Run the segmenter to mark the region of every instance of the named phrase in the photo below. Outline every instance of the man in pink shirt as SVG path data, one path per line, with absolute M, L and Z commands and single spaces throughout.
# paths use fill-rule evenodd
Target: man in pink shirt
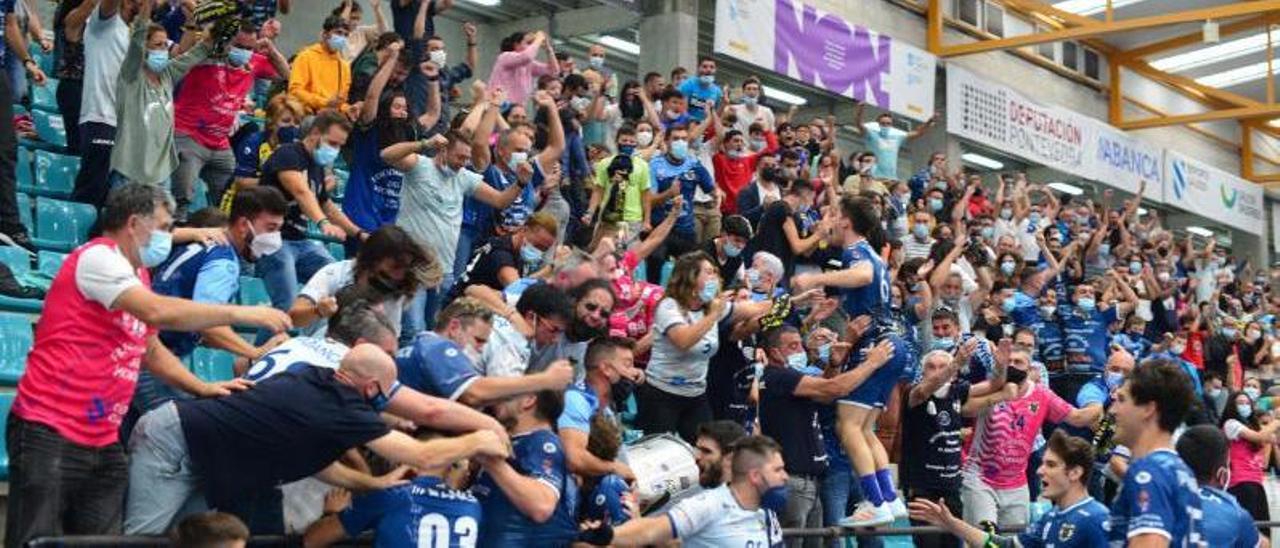
M 500 45 L 501 52 L 496 59 L 490 76 L 489 87 L 504 90 L 509 103 L 515 105 L 523 105 L 531 93 L 538 77 L 549 74 L 558 76 L 560 69 L 551 42 L 542 31 L 527 33 L 519 32 L 505 38 Z M 547 53 L 547 62 L 542 62 L 536 59 L 541 46 L 545 46 Z
M 103 235 L 79 247 L 67 257 L 51 286 L 7 425 L 10 485 L 5 546 L 17 547 L 36 537 L 66 534 L 120 534 L 129 466 L 117 433 L 132 397 L 141 365 L 163 382 L 202 397 L 222 396 L 249 386 L 244 380 L 210 384 L 197 378 L 157 339 L 158 330 L 197 331 L 224 325 L 256 326 L 279 332 L 291 327 L 288 315 L 273 308 L 202 304 L 152 293 L 147 269 L 161 263 L 168 255 L 172 238 L 172 203 L 163 189 L 145 184 L 126 184 L 111 191 L 101 218 Z
M 185 221 L 195 179 L 200 178 L 210 186 L 209 204 L 218 204 L 235 170 L 236 160 L 229 141 L 239 113 L 258 79 L 273 80 L 290 73 L 288 61 L 269 38 L 257 38 L 257 28 L 246 18 L 224 55 L 210 58 L 188 72 L 174 102 L 175 147 L 179 155 L 179 165 L 173 176 L 174 193 L 177 204 L 176 218 Z
M 975 421 L 973 439 L 964 468 L 961 495 L 964 520 L 969 523 L 992 522 L 1003 528 L 1028 523 L 1030 503 L 1026 471 L 1036 438 L 1045 420 L 1055 423 L 1065 423 L 1078 427 L 1091 427 L 1101 415 L 1101 408 L 1096 406 L 1077 409 L 1058 396 L 1036 378 L 1028 378 L 1031 362 L 1029 354 L 1022 350 L 1012 350 L 1008 356 L 1007 382 L 1019 385 L 1019 396 L 1015 399 L 999 403 L 983 411 Z

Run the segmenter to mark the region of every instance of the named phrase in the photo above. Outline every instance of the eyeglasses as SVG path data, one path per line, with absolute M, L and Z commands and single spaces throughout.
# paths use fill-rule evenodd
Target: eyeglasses
M 612 309 L 605 308 L 602 306 L 595 303 L 584 303 L 584 306 L 589 313 L 595 313 L 602 317 L 609 317 L 612 313 Z

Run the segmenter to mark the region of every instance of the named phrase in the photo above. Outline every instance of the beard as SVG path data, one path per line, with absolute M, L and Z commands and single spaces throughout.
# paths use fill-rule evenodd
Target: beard
M 569 338 L 576 342 L 581 342 L 603 337 L 607 336 L 608 332 L 608 327 L 607 322 L 602 327 L 593 327 L 581 318 L 575 317 L 570 327 L 569 333 Z
M 718 487 L 724 483 L 723 472 L 720 466 L 716 465 L 712 465 L 705 469 L 700 471 L 699 478 L 699 482 L 700 486 L 706 489 L 710 489 Z

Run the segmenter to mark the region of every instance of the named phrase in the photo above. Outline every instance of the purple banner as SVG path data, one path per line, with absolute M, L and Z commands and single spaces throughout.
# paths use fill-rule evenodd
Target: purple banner
M 870 29 L 850 24 L 832 13 L 821 13 L 815 7 L 802 4 L 799 11 L 791 0 L 776 0 L 774 56 L 774 71 L 793 76 L 806 83 L 839 95 L 851 96 L 859 101 L 867 101 L 868 91 L 873 95 L 872 102 L 878 105 L 890 105 L 890 95 L 884 84 L 885 77 L 891 72 L 891 38 L 882 34 L 874 36 Z

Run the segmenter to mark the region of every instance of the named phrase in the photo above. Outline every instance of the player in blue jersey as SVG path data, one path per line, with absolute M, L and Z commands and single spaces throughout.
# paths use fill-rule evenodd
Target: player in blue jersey
M 874 433 L 874 428 L 890 393 L 908 363 L 915 358 L 891 318 L 891 281 L 886 264 L 869 242 L 868 238 L 880 239 L 880 221 L 873 202 L 861 197 L 846 197 L 841 200 L 836 233 L 832 234 L 831 241 L 844 246 L 843 270 L 798 276 L 792 282 L 794 292 L 798 293 L 815 286 L 842 288 L 844 310 L 850 319 L 868 315 L 871 326 L 856 340 L 854 350 L 845 360 L 846 367 L 864 362 L 868 351 L 882 340 L 889 340 L 894 346 L 893 358 L 848 395 L 838 400 L 837 427 L 846 452 L 849 456 L 866 498 L 841 525 L 856 527 L 884 525 L 907 515 L 905 504 L 897 497 L 890 470 L 887 451 Z
M 1204 538 L 1208 545 L 1218 548 L 1250 548 L 1269 546 L 1269 541 L 1259 535 L 1251 514 L 1241 506 L 1235 498 L 1224 489 L 1230 477 L 1228 440 L 1220 428 L 1207 424 L 1190 427 L 1181 434 L 1176 445 L 1178 454 L 1195 475 L 1199 484 L 1203 517 Z
M 481 505 L 470 492 L 457 489 L 463 478 L 450 472 L 457 470 L 465 471 L 465 460 L 475 454 L 484 440 L 497 438 L 472 436 L 453 438 L 447 446 L 440 444 L 439 437 L 433 434 L 419 434 L 418 439 L 424 442 L 436 440 L 436 447 L 457 456 L 456 460 L 428 469 L 415 469 L 417 475 L 410 483 L 368 493 L 353 499 L 344 491 L 337 491 L 325 501 L 326 515 L 308 527 L 303 542 L 307 547 L 324 547 L 371 530 L 375 533 L 374 546 L 380 548 L 415 546 L 429 546 L 435 548 L 465 548 L 474 546 L 481 530 Z
M 1115 422 L 1115 442 L 1130 449 L 1133 459 L 1126 472 L 1119 492 L 1111 506 L 1110 537 L 1112 546 L 1130 546 L 1135 548 L 1204 546 L 1201 502 L 1195 478 L 1172 448 L 1172 432 L 1182 424 L 1192 405 L 1194 396 L 1190 382 L 1179 366 L 1163 360 L 1148 360 L 1138 366 L 1116 392 L 1110 410 Z
M 1078 438 L 1070 436 L 1059 430 L 1050 437 L 1042 462 L 1037 471 L 1042 486 L 1041 495 L 1053 504 L 1053 509 L 1028 526 L 1024 532 L 1015 536 L 1007 536 L 988 533 L 954 516 L 943 502 L 917 499 L 910 503 L 910 517 L 940 526 L 965 541 L 968 546 L 1041 548 L 1046 547 L 1081 548 L 1101 548 L 1108 545 L 1106 529 L 1108 509 L 1088 495 L 1087 489 L 1094 459 L 1091 443 Z
M 485 548 L 569 546 L 577 534 L 578 487 L 568 468 L 562 443 L 552 427 L 564 408 L 562 394 L 551 390 L 519 396 L 494 406 L 494 415 L 508 429 L 513 447 L 510 460 L 481 459 L 484 468 L 471 488 L 480 501 L 486 518 L 477 546 Z
M 574 368 L 566 361 L 555 362 L 543 371 L 518 377 L 481 376 L 472 356 L 479 356 L 492 332 L 493 313 L 478 300 L 468 297 L 458 297 L 451 302 L 436 317 L 436 331 L 424 331 L 416 337 L 411 345 L 399 350 L 396 358 L 399 380 L 405 385 L 427 394 L 454 400 L 473 407 L 479 407 L 517 395 L 534 393 L 543 390 L 562 390 L 573 380 Z
M 667 543 L 676 539 L 686 548 L 752 547 L 774 548 L 783 546 L 782 532 L 777 516 L 785 510 L 788 495 L 786 487 L 787 476 L 780 446 L 766 436 L 750 436 L 735 442 L 730 449 L 732 478 L 729 483 L 708 489 L 676 503 L 664 514 L 630 520 L 617 528 L 602 523 L 581 533 L 580 541 L 599 546 L 643 546 Z

